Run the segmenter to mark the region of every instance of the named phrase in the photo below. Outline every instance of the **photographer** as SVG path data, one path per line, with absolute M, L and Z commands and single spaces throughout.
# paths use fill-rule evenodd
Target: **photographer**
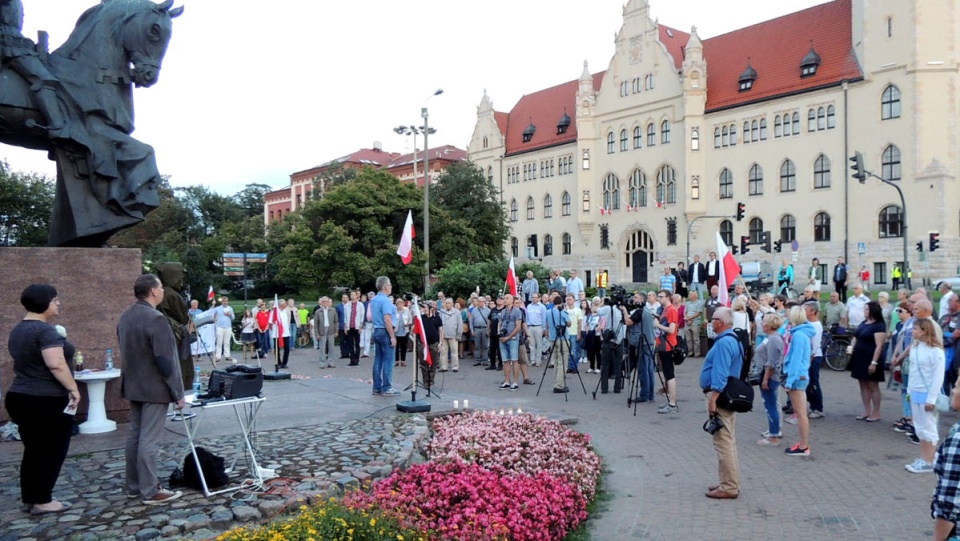
M 626 334 L 626 328 L 624 324 L 625 310 L 619 302 L 614 301 L 617 305 L 608 304 L 600 308 L 598 312 L 600 320 L 598 328 L 602 339 L 601 348 L 601 364 L 600 387 L 602 394 L 608 394 L 608 381 L 610 377 L 614 376 L 614 393 L 619 394 L 623 386 L 623 370 L 622 363 L 624 351 L 623 346 L 623 340 Z
M 507 293 L 504 297 L 504 308 L 500 315 L 500 329 L 499 344 L 503 366 L 504 376 L 504 382 L 500 385 L 500 390 L 518 391 L 521 372 L 517 366 L 520 343 L 519 335 L 522 329 L 523 316 L 519 308 L 514 306 L 514 297 Z
M 677 346 L 677 337 L 679 326 L 679 314 L 671 301 L 671 292 L 664 289 L 659 292 L 657 298 L 662 308 L 658 321 L 654 322 L 654 327 L 659 333 L 657 340 L 657 355 L 663 374 L 667 391 L 668 403 L 658 408 L 658 413 L 664 414 L 669 413 L 677 413 L 675 369 L 673 358 L 673 351 Z
M 551 364 L 555 369 L 555 380 L 553 392 L 559 394 L 567 393 L 568 389 L 565 385 L 565 373 L 564 360 L 570 356 L 570 348 L 566 335 L 572 324 L 567 312 L 563 308 L 562 296 L 558 293 L 553 297 L 553 306 L 546 314 L 547 335 L 551 345 Z
M 621 307 L 628 330 L 629 360 L 628 373 L 636 367 L 640 386 L 636 399 L 638 403 L 650 402 L 654 401 L 654 355 L 653 351 L 654 337 L 653 318 L 649 313 L 645 313 L 644 296 L 637 292 L 633 297 L 634 309 L 628 314 L 626 308 Z
M 732 331 L 733 315 L 729 308 L 723 307 L 716 309 L 709 323 L 717 335 L 715 346 L 708 352 L 700 374 L 700 385 L 705 395 L 708 413 L 722 422 L 722 428 L 714 432 L 712 437 L 719 462 L 719 484 L 708 487 L 706 497 L 716 499 L 735 499 L 739 496 L 740 486 L 740 474 L 735 431 L 736 413 L 717 406 L 717 400 L 721 392 L 725 390 L 729 376 L 736 377 L 740 374 L 743 362 L 739 340 Z

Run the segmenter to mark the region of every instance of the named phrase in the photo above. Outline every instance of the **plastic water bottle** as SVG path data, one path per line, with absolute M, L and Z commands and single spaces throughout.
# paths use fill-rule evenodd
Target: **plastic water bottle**
M 193 384 L 193 390 L 195 394 L 200 394 L 201 388 L 201 370 L 199 366 L 196 366 L 194 375 Z
M 112 351 L 111 349 L 107 349 L 106 352 L 105 370 L 110 371 L 114 369 L 114 365 Z

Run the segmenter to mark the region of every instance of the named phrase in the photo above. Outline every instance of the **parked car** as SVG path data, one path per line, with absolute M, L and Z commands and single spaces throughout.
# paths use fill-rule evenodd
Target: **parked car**
M 935 289 L 939 289 L 941 283 L 947 282 L 955 291 L 960 291 L 960 276 L 956 276 L 952 277 L 939 279 L 934 281 Z
M 754 293 L 768 291 L 773 287 L 773 267 L 771 263 L 767 261 L 747 261 L 741 263 L 741 275 L 748 288 Z

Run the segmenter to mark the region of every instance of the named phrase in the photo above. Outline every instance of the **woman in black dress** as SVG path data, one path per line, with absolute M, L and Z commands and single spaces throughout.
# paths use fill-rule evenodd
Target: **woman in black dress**
M 686 270 L 684 262 L 680 261 L 677 266 L 673 271 L 673 273 L 676 278 L 676 286 L 675 293 L 680 294 L 682 298 L 686 299 L 688 295 L 688 271 Z
M 883 348 L 886 338 L 886 326 L 880 304 L 872 300 L 864 308 L 866 320 L 859 325 L 855 332 L 850 348 L 852 352 L 850 360 L 851 377 L 858 379 L 861 397 L 864 407 L 864 414 L 855 418 L 872 423 L 880 420 L 881 393 L 879 383 L 884 381 Z

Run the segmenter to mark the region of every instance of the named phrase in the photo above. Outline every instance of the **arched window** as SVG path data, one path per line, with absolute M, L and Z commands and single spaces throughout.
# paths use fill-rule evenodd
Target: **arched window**
M 831 241 L 830 220 L 830 215 L 824 212 L 816 214 L 814 222 L 814 241 Z
M 553 251 L 552 244 L 553 244 L 551 235 L 548 234 L 544 236 L 544 240 L 543 253 L 545 257 L 553 255 Z
M 633 130 L 633 149 L 637 149 L 641 148 L 642 136 L 640 127 L 636 126 Z
M 822 154 L 816 159 L 814 170 L 814 185 L 815 189 L 829 188 L 831 185 L 831 164 L 829 158 Z
M 750 125 L 749 121 L 745 121 L 743 125 L 743 141 L 745 145 L 752 142 L 751 136 Z
M 796 169 L 794 163 L 788 159 L 782 163 L 780 170 L 780 192 L 794 192 L 796 189 Z
M 782 123 L 781 118 L 778 114 L 775 118 L 775 138 L 781 138 L 783 133 L 782 128 Z
M 752 218 L 749 223 L 749 228 L 750 244 L 758 244 L 762 242 L 762 238 L 764 229 L 763 222 L 760 218 Z
M 789 243 L 796 239 L 796 220 L 794 216 L 787 214 L 782 217 L 780 221 L 780 235 L 779 240 Z
M 800 126 L 800 117 L 798 112 L 793 112 L 793 125 L 792 127 L 793 131 L 793 135 L 799 135 L 801 127 Z
M 519 257 L 519 247 L 518 240 L 516 237 L 512 237 L 511 240 L 511 252 L 514 258 L 515 257 Z
M 901 208 L 896 205 L 890 205 L 881 210 L 879 217 L 879 238 L 898 238 L 902 236 L 902 219 Z
M 634 208 L 647 206 L 646 202 L 647 184 L 645 174 L 639 169 L 634 171 L 631 177 L 628 197 L 630 206 Z
M 817 109 L 817 130 L 825 130 L 827 126 L 826 119 L 826 109 L 822 106 Z
M 488 148 L 488 137 L 486 136 L 484 136 L 482 140 L 482 146 L 484 149 Z
M 493 170 L 492 166 L 489 166 L 487 172 L 487 178 L 488 182 L 492 184 L 494 179 L 493 174 Z
M 620 151 L 628 151 L 628 133 L 626 129 L 622 129 L 620 133 Z
M 760 140 L 763 141 L 767 140 L 767 123 L 765 118 L 760 119 Z
M 607 140 L 607 150 L 608 154 L 613 154 L 615 151 L 615 135 L 612 131 L 608 133 Z
M 783 136 L 786 137 L 790 136 L 792 133 L 792 116 L 788 113 L 783 115 Z
M 728 246 L 733 246 L 733 223 L 729 220 L 722 220 L 719 225 L 719 231 L 722 239 L 724 243 Z
M 759 123 L 756 119 L 751 122 L 751 142 L 755 142 L 759 141 Z
M 611 173 L 605 179 L 603 185 L 603 208 L 607 210 L 618 210 L 620 207 L 619 180 L 617 176 Z
M 571 235 L 565 232 L 562 236 L 562 255 L 570 255 L 572 251 L 572 242 Z
M 658 170 L 657 177 L 657 189 L 658 201 L 665 204 L 676 204 L 676 188 L 675 171 L 670 165 L 664 165 Z
M 836 127 L 836 111 L 834 105 L 827 106 L 827 128 L 832 129 Z
M 728 199 L 733 197 L 733 178 L 732 174 L 728 169 L 724 168 L 721 172 L 719 178 L 719 199 Z
M 727 126 L 722 127 L 722 146 L 726 147 L 729 146 L 729 130 Z
M 749 195 L 753 196 L 755 195 L 763 195 L 763 173 L 762 169 L 758 164 L 754 164 L 749 171 L 749 182 L 748 186 L 749 190 Z
M 735 146 L 737 143 L 737 131 L 736 124 L 731 124 L 730 129 L 730 146 Z
M 721 146 L 721 129 L 722 128 L 719 127 L 715 128 L 715 133 L 714 148 L 720 148 Z
M 899 89 L 893 85 L 889 85 L 884 90 L 882 94 L 881 105 L 881 115 L 883 120 L 898 118 L 901 116 L 901 105 L 900 101 L 901 95 Z
M 816 111 L 812 108 L 808 110 L 808 132 L 816 131 L 817 127 L 816 122 Z
M 544 218 L 552 218 L 552 198 L 548 193 L 544 197 L 543 207 L 544 205 Z
M 526 215 L 526 220 L 533 220 L 535 217 L 535 203 L 533 197 L 528 197 L 527 201 L 526 210 L 527 210 Z
M 887 180 L 901 180 L 901 155 L 899 149 L 894 145 L 889 145 L 884 151 L 882 155 L 882 177 Z
M 518 222 L 518 204 L 516 199 L 512 199 L 510 206 L 510 222 Z
M 571 197 L 569 193 L 565 191 L 562 195 L 562 216 L 570 216 L 571 210 Z
M 670 143 L 671 127 L 669 120 L 664 120 L 661 124 L 661 144 L 666 144 Z
M 647 127 L 647 147 L 655 146 L 656 142 L 656 128 L 654 124 L 650 123 Z
M 700 148 L 700 132 L 698 128 L 693 128 L 691 131 L 691 149 L 697 152 Z

